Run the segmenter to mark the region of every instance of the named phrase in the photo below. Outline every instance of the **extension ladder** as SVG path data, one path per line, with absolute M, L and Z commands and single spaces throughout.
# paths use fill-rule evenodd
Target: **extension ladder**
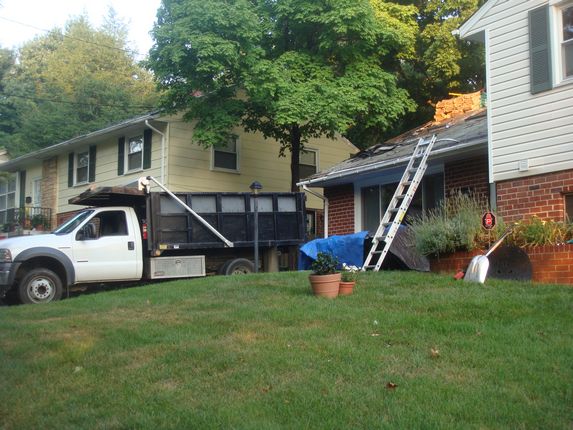
M 434 134 L 431 138 L 427 139 L 420 138 L 416 146 L 408 164 L 375 234 L 372 241 L 372 246 L 364 263 L 361 270 L 364 271 L 370 269 L 374 271 L 379 271 L 407 211 L 427 168 L 427 160 L 430 153 L 436 140 L 436 136 Z

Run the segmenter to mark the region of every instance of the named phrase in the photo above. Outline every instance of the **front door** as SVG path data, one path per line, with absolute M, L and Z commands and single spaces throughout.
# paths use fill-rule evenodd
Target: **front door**
M 73 252 L 76 269 L 76 282 L 91 282 L 138 279 L 140 277 L 137 253 L 142 251 L 135 249 L 136 240 L 135 233 L 127 222 L 125 210 L 109 210 L 96 213 L 81 230 L 77 233 L 73 243 Z

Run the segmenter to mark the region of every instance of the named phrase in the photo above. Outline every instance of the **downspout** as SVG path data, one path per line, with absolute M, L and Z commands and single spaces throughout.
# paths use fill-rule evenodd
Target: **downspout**
M 161 135 L 161 183 L 164 184 L 165 182 L 165 134 L 154 127 L 150 124 L 148 120 L 145 120 L 145 122 L 146 126 L 150 128 L 152 130 Z
M 329 202 L 328 198 L 314 191 L 309 189 L 306 184 L 305 186 L 303 183 L 302 187 L 305 191 L 323 200 L 324 206 L 324 238 L 328 238 L 328 216 Z

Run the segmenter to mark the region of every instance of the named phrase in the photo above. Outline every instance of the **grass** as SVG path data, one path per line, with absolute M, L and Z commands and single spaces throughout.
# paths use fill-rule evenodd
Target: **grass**
M 265 274 L 177 281 L 83 296 L 44 306 L 0 307 L 0 429 L 150 428 L 184 429 L 365 428 L 570 428 L 573 424 L 573 288 L 489 280 L 486 286 L 457 282 L 440 275 L 388 272 L 362 274 L 354 295 L 330 301 L 311 297 L 306 273 Z

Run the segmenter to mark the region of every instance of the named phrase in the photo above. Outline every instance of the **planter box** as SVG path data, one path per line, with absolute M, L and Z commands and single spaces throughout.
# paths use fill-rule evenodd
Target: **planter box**
M 548 283 L 567 284 L 573 285 L 573 244 L 563 244 L 561 245 L 556 245 L 533 247 L 524 249 L 530 259 L 532 267 L 532 280 L 536 282 Z M 451 273 L 452 277 L 457 271 L 466 269 L 469 263 L 474 256 L 484 254 L 478 250 L 469 252 L 458 252 L 451 254 L 430 259 L 431 272 L 440 272 Z

